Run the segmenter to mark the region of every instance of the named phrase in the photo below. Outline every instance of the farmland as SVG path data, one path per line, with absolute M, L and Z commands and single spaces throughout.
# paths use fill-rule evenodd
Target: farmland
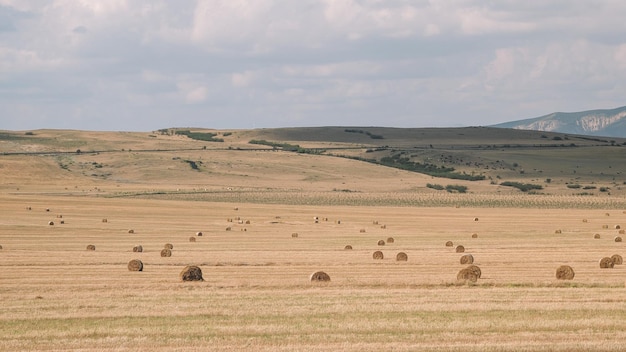
M 626 203 L 621 188 L 620 143 L 590 141 L 580 156 L 575 174 L 569 161 L 551 162 L 541 159 L 546 147 L 517 149 L 481 150 L 456 171 L 486 175 L 482 181 L 444 179 L 329 154 L 329 149 L 362 157 L 372 154 L 367 134 L 350 132 L 346 141 L 331 136 L 343 131 L 332 130 L 313 141 L 295 133 L 286 138 L 283 130 L 216 132 L 225 142 L 196 141 L 181 135 L 71 131 L 35 131 L 33 136 L 14 132 L 0 144 L 0 214 L 0 294 L 4 306 L 0 314 L 0 350 L 167 351 L 241 350 L 294 351 L 432 350 L 439 351 L 618 351 L 624 338 L 623 319 L 626 313 L 625 268 L 600 269 L 598 261 L 605 256 L 624 255 L 624 242 L 614 241 L 626 223 Z M 437 152 L 461 153 L 459 147 L 500 143 L 495 139 L 447 140 L 440 135 L 430 143 Z M 249 139 L 261 139 L 326 150 L 323 154 L 297 153 L 248 145 Z M 461 255 L 470 253 L 483 273 L 477 282 L 457 281 Z M 386 137 L 372 141 L 410 149 L 408 137 L 391 138 L 391 131 L 370 129 L 373 135 Z M 200 266 L 205 281 L 183 283 L 178 275 L 187 264 Z M 542 184 L 543 190 L 530 194 L 498 184 L 503 180 Z M 484 169 L 485 161 L 506 160 L 523 166 L 528 171 Z M 468 185 L 469 193 L 451 193 L 426 187 L 427 183 Z M 574 160 L 573 146 L 548 150 L 547 157 L 561 153 L 557 160 Z M 561 265 L 570 265 L 575 272 L 574 280 L 556 280 L 555 271 Z M 310 282 L 309 276 L 320 269 L 330 275 L 331 282 Z M 131 272 L 126 268 L 132 258 L 143 261 L 143 272 Z M 159 256 L 165 242 L 173 244 L 172 257 Z M 567 186 L 573 183 L 597 186 L 585 192 Z M 395 261 L 398 252 L 407 253 L 408 261 Z M 384 259 L 373 260 L 373 251 L 384 252 Z M 464 245 L 465 253 L 457 253 L 454 246 Z M 136 245 L 142 245 L 143 252 L 132 252 Z M 526 136 L 519 144 L 532 144 Z

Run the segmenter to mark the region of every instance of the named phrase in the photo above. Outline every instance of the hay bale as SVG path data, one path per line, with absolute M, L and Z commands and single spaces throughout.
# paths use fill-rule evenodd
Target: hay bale
M 386 224 L 382 225 L 379 227 L 382 229 L 386 229 Z
M 127 266 L 129 271 L 142 271 L 143 269 L 143 264 L 141 260 L 137 259 L 130 260 Z
M 379 222 L 375 220 L 376 221 L 371 222 L 374 224 L 372 225 L 378 225 L 379 223 Z
M 201 269 L 197 266 L 187 266 L 180 272 L 180 277 L 182 281 L 204 281 Z
M 299 234 L 297 233 L 292 233 L 291 237 L 294 238 L 298 238 Z
M 318 271 L 310 275 L 310 281 L 313 282 L 328 282 L 331 280 L 329 275 L 326 273 L 322 271 Z
M 3 249 L 2 245 L 0 245 L 0 250 Z
M 471 237 L 474 238 L 478 238 L 478 234 L 477 233 L 473 233 Z
M 379 240 L 377 244 L 379 246 L 383 246 L 385 245 L 385 241 L 383 240 Z
M 604 224 L 603 226 L 602 224 L 602 229 L 608 229 L 608 225 Z
M 600 239 L 601 237 L 601 235 L 597 233 L 594 235 L 594 239 Z
M 615 266 L 616 265 L 622 265 L 623 263 L 623 258 L 622 256 L 618 254 L 614 254 L 611 258 Z
M 610 213 L 605 213 L 605 216 L 610 216 Z
M 337 225 L 341 224 L 341 220 L 336 220 L 336 224 L 339 224 Z
M 102 221 L 103 223 L 107 223 L 109 221 L 105 218 L 103 218 Z
M 49 226 L 53 226 L 54 224 L 54 222 L 53 221 L 49 221 L 48 224 Z
M 88 245 L 87 244 L 86 250 L 91 251 L 95 251 L 96 248 L 95 245 L 90 245 L 92 244 Z
M 64 217 L 60 214 L 56 215 L 56 218 L 62 218 Z
M 65 222 L 66 221 L 62 220 L 61 219 L 60 224 L 65 224 Z
M 472 264 L 465 268 L 471 271 L 479 278 L 481 278 L 482 274 L 482 273 L 481 269 L 477 266 Z
M 387 243 L 394 243 L 395 241 L 396 240 L 392 237 L 388 237 L 387 239 Z
M 190 237 L 189 238 L 189 242 L 196 242 L 196 238 L 192 236 Z
M 407 254 L 403 252 L 399 252 L 396 256 L 396 261 L 407 261 L 408 259 L 408 258 Z
M 480 218 L 476 217 L 472 220 L 477 221 L 479 221 L 479 219 Z
M 621 226 L 619 225 L 614 225 L 614 229 L 618 229 L 617 230 L 621 229 Z
M 48 212 L 51 210 L 48 208 L 47 207 L 45 211 Z
M 589 221 L 587 219 L 583 219 L 582 221 L 583 223 L 587 223 Z
M 367 231 L 364 229 L 360 229 L 360 233 L 364 233 Z
M 344 250 L 352 250 L 353 249 L 351 245 L 346 245 L 344 248 Z
M 466 254 L 460 257 L 460 264 L 466 265 L 469 264 L 473 264 L 474 260 L 473 256 L 470 254 Z
M 464 268 L 459 271 L 457 275 L 457 280 L 466 282 L 468 281 L 475 282 L 478 280 L 478 276 L 472 271 L 466 268 Z
M 170 243 L 166 243 L 164 246 L 165 249 L 168 249 L 172 250 L 173 249 L 173 245 Z
M 203 233 L 201 232 L 196 232 L 196 236 L 203 236 Z
M 562 265 L 556 269 L 556 279 L 561 280 L 571 280 L 573 279 L 575 275 L 574 271 L 572 267 L 567 265 Z
M 162 249 L 160 253 L 161 257 L 171 257 L 172 253 L 171 249 L 165 248 L 163 249 Z
M 373 259 L 380 260 L 382 260 L 384 257 L 383 253 L 380 251 L 375 251 L 373 254 Z
M 229 231 L 233 230 L 232 229 L 231 227 L 228 227 L 224 230 Z
M 463 253 L 465 250 L 464 246 L 462 245 L 458 245 L 455 250 L 458 253 Z
M 600 269 L 601 268 L 612 268 L 614 267 L 614 263 L 611 257 L 603 257 L 599 262 Z
M 128 232 L 129 234 L 133 234 L 136 232 L 132 229 L 129 229 Z
M 626 234 L 626 230 L 622 229 L 621 229 L 617 232 L 620 234 Z
M 562 230 L 561 229 L 557 229 L 557 231 L 556 229 L 554 233 L 557 234 L 561 234 L 562 232 Z
M 141 245 L 137 245 L 133 247 L 133 252 L 143 252 L 143 247 Z
M 245 224 L 251 224 L 250 220 L 246 220 Z
M 616 236 L 614 239 L 615 242 L 622 242 L 622 238 L 620 236 Z
M 453 246 L 453 242 L 451 241 L 447 241 L 445 244 L 446 247 L 451 247 Z

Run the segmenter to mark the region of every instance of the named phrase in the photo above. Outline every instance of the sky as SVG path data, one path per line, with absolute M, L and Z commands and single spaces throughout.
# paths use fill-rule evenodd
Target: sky
M 195 0 L 0 0 L 0 130 L 28 130 L 45 128 L 114 131 L 149 131 L 173 127 L 194 127 L 226 129 L 320 126 L 440 127 L 483 126 L 553 113 L 615 108 L 626 104 L 626 0 L 557 0 L 535 1 L 499 0 Z

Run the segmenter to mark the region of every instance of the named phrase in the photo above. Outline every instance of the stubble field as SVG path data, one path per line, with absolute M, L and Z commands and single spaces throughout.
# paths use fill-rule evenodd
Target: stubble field
M 600 270 L 599 258 L 623 253 L 623 244 L 614 241 L 616 224 L 626 223 L 626 213 L 613 209 L 525 209 L 519 208 L 299 206 L 86 197 L 6 195 L 2 195 L 0 237 L 2 248 L 0 332 L 1 350 L 81 350 L 85 351 L 192 350 L 332 350 L 549 351 L 620 350 L 626 334 L 623 329 L 626 306 L 623 266 Z M 457 282 L 460 255 L 471 253 L 483 276 L 475 283 Z M 198 265 L 202 270 L 205 282 L 181 282 L 179 274 L 186 265 Z M 555 269 L 562 264 L 573 266 L 576 274 L 573 281 L 555 280 Z M 309 274 L 321 270 L 331 275 L 330 283 L 310 283 Z M 144 264 L 143 272 L 129 272 L 126 263 L 139 258 Z M 165 242 L 173 244 L 172 257 L 159 256 Z M 465 247 L 465 254 L 445 246 L 447 240 Z M 380 249 L 385 255 L 383 260 L 373 260 L 372 253 Z M 407 262 L 395 261 L 399 251 L 408 254 Z M 376 242 L 393 237 L 395 242 L 379 246 Z M 141 253 L 131 251 L 136 244 L 144 247 Z M 96 251 L 86 251 L 88 244 L 95 245 Z
M 467 181 L 443 179 L 343 158 L 247 148 L 248 132 L 222 133 L 233 145 L 203 148 L 204 143 L 173 135 L 37 131 L 32 135 L 8 133 L 0 148 L 0 216 L 0 351 L 404 351 L 624 351 L 626 312 L 626 267 L 600 269 L 601 258 L 624 254 L 624 242 L 614 241 L 626 224 L 626 200 L 623 195 L 619 149 L 597 149 L 609 160 L 602 169 L 581 162 L 577 174 L 562 176 L 570 161 L 536 167 L 538 176 L 527 176 L 536 168 L 528 167 L 522 182 L 544 182 L 541 194 L 525 194 L 489 181 Z M 458 281 L 457 273 L 466 266 L 459 259 L 470 253 L 483 275 L 475 282 Z M 179 275 L 188 264 L 200 267 L 205 281 L 184 283 Z M 431 190 L 426 183 L 469 185 L 467 194 Z M 570 265 L 576 273 L 573 280 L 556 280 L 555 273 L 560 265 Z M 583 195 L 567 186 L 572 182 L 599 187 Z M 519 164 L 539 163 L 546 148 L 541 148 Z M 331 282 L 310 282 L 311 273 L 325 271 Z M 128 271 L 127 264 L 134 259 L 142 260 L 143 271 Z M 173 245 L 171 258 L 160 256 L 166 242 Z M 407 254 L 407 261 L 396 261 L 399 252 Z M 374 251 L 382 251 L 384 259 L 373 259 Z M 434 151 L 456 150 L 435 145 Z M 457 253 L 456 245 L 463 245 L 466 252 Z M 605 184 L 611 192 L 597 190 Z M 143 252 L 132 251 L 141 244 Z

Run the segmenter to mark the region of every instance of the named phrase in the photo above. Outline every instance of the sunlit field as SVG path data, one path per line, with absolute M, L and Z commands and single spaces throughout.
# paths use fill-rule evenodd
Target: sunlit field
M 269 150 L 246 150 L 249 131 L 228 135 L 233 146 L 205 149 L 198 142 L 170 135 L 38 131 L 33 136 L 12 134 L 0 142 L 0 200 L 0 351 L 417 351 L 619 351 L 624 350 L 626 306 L 626 268 L 619 259 L 625 254 L 626 199 L 623 195 L 620 164 L 578 168 L 585 178 L 562 174 L 566 161 L 550 170 L 546 161 L 537 175 L 518 180 L 543 184 L 541 192 L 523 193 L 492 180 L 474 181 L 450 180 L 344 158 Z M 482 273 L 476 281 L 459 278 L 462 257 L 469 254 Z M 468 185 L 468 193 L 453 193 L 427 188 L 427 183 Z M 182 281 L 181 274 L 188 265 L 200 267 L 204 281 Z M 573 280 L 557 279 L 557 269 L 565 264 L 574 270 Z M 311 281 L 312 273 L 325 272 L 331 281 Z M 131 260 L 141 260 L 143 271 L 129 271 Z M 601 259 L 611 257 L 613 268 L 600 268 Z M 588 187 L 586 193 L 570 187 L 572 181 Z M 161 256 L 166 244 L 171 244 L 171 256 Z M 527 164 L 542 154 L 537 152 L 520 163 Z M 277 138 L 263 130 L 263 138 Z
M 623 265 L 601 270 L 598 263 L 602 257 L 623 254 L 624 245 L 613 238 L 620 235 L 615 226 L 626 222 L 626 213 L 613 209 L 573 209 L 356 206 L 307 206 L 91 197 L 7 195 L 2 195 L 0 237 L 2 256 L 0 330 L 3 350 L 229 350 L 462 350 L 491 351 L 512 350 L 551 351 L 620 350 L 624 338 L 623 319 L 626 313 L 625 275 Z M 483 274 L 476 283 L 456 280 L 462 254 L 471 253 Z M 189 264 L 201 267 L 204 282 L 182 282 L 178 274 Z M 576 271 L 572 281 L 556 280 L 555 271 L 563 263 Z M 320 269 L 332 277 L 330 282 L 310 282 L 309 276 Z M 131 259 L 139 259 L 145 264 L 142 272 L 130 272 L 126 266 Z M 173 244 L 172 257 L 159 256 L 165 242 Z M 407 262 L 395 261 L 399 251 L 407 254 Z M 385 257 L 374 261 L 372 254 L 379 249 Z M 457 244 L 465 246 L 465 253 L 456 253 Z M 143 246 L 143 252 L 132 252 L 136 245 Z M 85 250 L 90 243 L 96 251 Z

